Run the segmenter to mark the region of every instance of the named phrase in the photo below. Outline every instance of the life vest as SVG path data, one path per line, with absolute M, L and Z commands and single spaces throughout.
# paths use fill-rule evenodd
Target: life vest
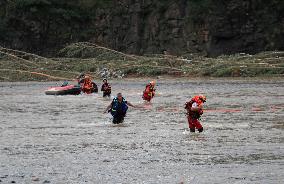
M 117 98 L 114 98 L 112 103 L 112 107 L 110 111 L 112 116 L 114 117 L 118 115 L 119 107 L 119 103 L 120 103 Z M 123 114 L 121 115 L 125 115 L 128 109 L 128 106 L 124 98 L 123 97 L 121 104 L 121 111 L 119 111 Z
M 185 108 L 187 111 L 187 115 L 193 118 L 198 119 L 200 118 L 203 113 L 203 110 L 201 109 L 197 111 L 193 111 L 191 110 L 193 103 L 197 103 L 198 105 L 198 106 L 202 104 L 203 103 L 199 98 L 198 96 L 198 99 L 196 95 L 195 97 L 193 97 L 190 101 L 185 104 Z
M 93 87 L 92 82 L 93 81 L 89 78 L 86 78 L 84 81 L 83 87 L 86 89 L 91 89 Z
M 103 91 L 109 93 L 111 92 L 111 87 L 109 83 L 105 83 L 107 84 L 103 84 L 102 87 L 101 91 Z
M 147 85 L 146 86 L 146 87 L 143 93 L 143 99 L 149 101 L 154 97 L 155 93 L 155 91 L 154 86 L 153 86 L 149 84 Z
M 84 82 L 82 86 L 82 91 L 85 93 L 89 94 L 93 92 L 93 86 L 94 88 L 92 80 L 90 78 L 86 78 L 85 77 Z

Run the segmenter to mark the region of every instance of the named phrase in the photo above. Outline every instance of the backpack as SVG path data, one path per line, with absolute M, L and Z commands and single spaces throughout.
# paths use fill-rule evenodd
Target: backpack
M 194 102 L 195 104 L 195 101 L 193 100 L 190 101 L 185 103 L 185 108 L 187 111 L 187 115 L 195 119 L 199 119 L 203 113 L 203 110 L 196 111 L 192 111 L 191 108 Z

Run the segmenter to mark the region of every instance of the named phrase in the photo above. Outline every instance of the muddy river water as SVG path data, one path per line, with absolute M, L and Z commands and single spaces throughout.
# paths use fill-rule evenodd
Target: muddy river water
M 142 107 L 138 109 L 130 108 L 123 124 L 118 126 L 111 125 L 111 115 L 102 113 L 111 100 L 101 98 L 102 94 L 70 96 L 46 96 L 43 91 L 49 86 L 56 85 L 56 83 L 0 83 L 0 183 L 52 183 L 56 184 L 73 183 L 196 183 L 263 183 L 268 184 L 283 183 L 284 179 L 284 79 L 258 80 L 178 80 L 169 79 L 158 81 L 157 90 L 158 94 L 151 104 L 143 104 L 141 96 L 146 80 L 111 81 L 114 94 L 121 91 L 127 100 Z M 201 120 L 205 131 L 201 133 L 188 133 L 185 112 L 183 108 L 185 102 L 192 96 L 201 93 L 207 95 L 206 110 Z

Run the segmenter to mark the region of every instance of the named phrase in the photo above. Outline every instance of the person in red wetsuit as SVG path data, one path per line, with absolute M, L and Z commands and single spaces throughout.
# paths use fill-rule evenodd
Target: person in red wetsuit
M 198 96 L 194 96 L 190 101 L 185 104 L 185 108 L 187 111 L 187 115 L 190 132 L 195 132 L 195 128 L 196 129 L 200 132 L 204 131 L 203 130 L 203 127 L 200 122 L 199 119 L 203 113 L 203 103 L 206 102 L 206 97 L 202 95 L 196 95 Z
M 92 90 L 93 86 L 91 78 L 89 76 L 85 76 L 82 88 L 82 91 L 87 94 L 93 93 L 92 92 Z
M 143 100 L 150 102 L 152 98 L 153 98 L 155 94 L 155 89 L 156 91 L 155 87 L 155 83 L 156 85 L 155 81 L 152 81 L 148 84 L 147 84 L 145 89 L 143 93 L 143 97 L 142 95 Z
M 97 86 L 92 80 L 91 76 L 87 75 L 85 75 L 84 78 L 80 84 L 81 84 L 81 86 L 82 92 L 87 94 L 96 93 L 98 92 L 98 88 Z
M 107 79 L 103 79 L 103 86 L 102 84 L 101 90 L 103 93 L 103 97 L 110 97 L 111 93 L 111 85 L 108 83 Z

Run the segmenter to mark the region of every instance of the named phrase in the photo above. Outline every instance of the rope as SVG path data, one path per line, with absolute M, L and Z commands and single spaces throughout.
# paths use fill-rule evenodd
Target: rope
M 35 75 L 44 76 L 51 79 L 66 80 L 74 80 L 72 79 L 62 77 L 58 77 L 42 73 L 38 72 L 34 72 L 22 70 L 18 70 L 4 69 L 0 69 L 0 71 L 5 71 L 16 72 L 23 73 L 27 73 Z

